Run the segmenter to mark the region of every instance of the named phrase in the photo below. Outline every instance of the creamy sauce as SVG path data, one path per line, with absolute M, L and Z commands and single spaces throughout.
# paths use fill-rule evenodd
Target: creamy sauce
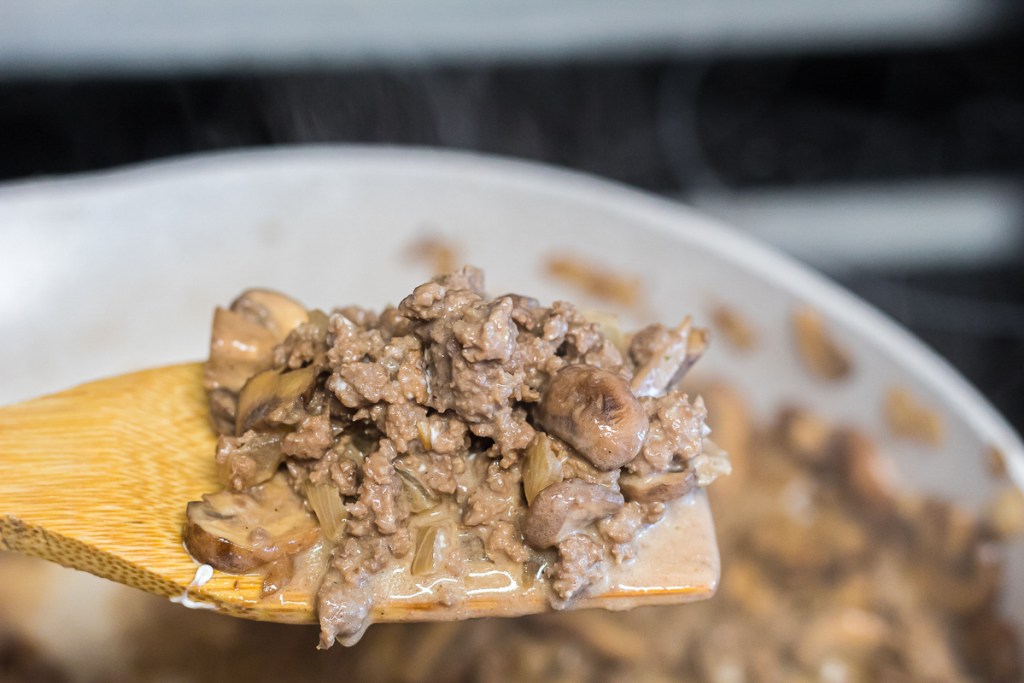
M 190 609 L 201 609 L 216 610 L 217 608 L 215 604 L 207 602 L 193 601 L 189 595 L 189 591 L 194 588 L 198 588 L 204 586 L 213 576 L 214 568 L 207 564 L 201 564 L 196 568 L 196 573 L 193 579 L 180 596 L 175 596 L 170 598 L 170 602 L 181 605 Z
M 219 478 L 230 489 L 188 504 L 185 535 L 194 556 L 230 573 L 262 572 L 265 601 L 316 605 L 324 649 L 336 640 L 350 644 L 374 621 L 428 621 L 518 615 L 595 606 L 619 610 L 654 602 L 681 602 L 709 597 L 717 587 L 719 565 L 712 524 L 703 492 L 687 493 L 730 471 L 726 455 L 706 439 L 705 406 L 675 388 L 679 378 L 705 350 L 707 335 L 687 318 L 673 329 L 649 324 L 622 347 L 568 303 L 547 306 L 521 295 L 486 296 L 481 271 L 468 267 L 424 282 L 398 305 L 376 313 L 350 306 L 327 315 L 272 291 L 249 290 L 216 314 L 206 379 L 212 414 L 221 434 L 216 455 Z M 257 339 L 266 342 L 259 350 L 237 346 Z
M 608 559 L 603 579 L 590 587 L 586 593 L 563 607 L 568 608 L 598 607 L 618 611 L 649 604 L 681 603 L 705 599 L 714 594 L 719 581 L 720 565 L 713 524 L 704 491 L 698 490 L 666 504 L 665 516 L 659 522 L 644 529 L 637 538 L 637 559 L 618 565 Z M 465 560 L 460 574 L 442 571 L 432 575 L 415 576 L 410 573 L 411 553 L 368 580 L 374 601 L 366 626 L 375 621 L 431 621 L 454 620 L 485 616 L 518 616 L 552 610 L 550 583 L 542 577 L 530 576 L 530 567 L 539 573 L 542 566 L 525 565 L 509 561 Z M 295 573 L 286 590 L 267 596 L 267 601 L 306 600 L 315 605 L 317 590 L 327 562 L 326 546 L 319 543 L 295 557 Z M 350 645 L 358 640 L 360 634 L 339 641 Z

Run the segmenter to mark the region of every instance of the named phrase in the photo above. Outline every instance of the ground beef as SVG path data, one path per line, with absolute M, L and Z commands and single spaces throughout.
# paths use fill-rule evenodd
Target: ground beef
M 332 449 L 303 471 L 298 463 L 289 463 L 293 466 L 293 479 L 303 481 L 309 481 L 315 484 L 328 483 L 336 487 L 342 496 L 357 496 L 359 488 L 359 468 L 354 459 L 345 455 L 336 449 Z
M 349 511 L 355 516 L 354 510 L 358 508 L 365 518 L 372 520 L 377 531 L 383 535 L 394 534 L 409 514 L 402 495 L 402 486 L 392 465 L 396 452 L 388 439 L 383 439 L 378 450 L 366 457 L 364 462 L 362 483 L 359 490 L 358 502 L 349 505 Z
M 552 578 L 552 588 L 561 601 L 569 601 L 587 587 L 601 578 L 603 574 L 601 566 L 604 558 L 604 547 L 588 535 L 579 533 L 568 536 L 558 544 L 558 561 L 554 567 Z
M 628 466 L 629 471 L 643 473 L 667 470 L 674 462 L 685 463 L 700 454 L 703 445 L 702 432 L 707 413 L 703 406 L 691 404 L 686 395 L 676 391 L 671 391 L 661 397 L 641 399 L 650 419 L 650 427 L 639 458 Z
M 654 354 L 665 345 L 670 336 L 669 330 L 662 324 L 658 323 L 647 326 L 636 333 L 629 344 L 628 354 L 635 367 L 639 367 L 647 363 Z
M 557 301 L 549 307 L 522 295 L 485 296 L 481 271 L 469 267 L 422 284 L 396 306 L 377 312 L 357 307 L 308 312 L 282 295 L 259 291 L 244 294 L 231 307 L 243 316 L 247 338 L 276 338 L 276 346 L 246 355 L 263 360 L 252 371 L 264 373 L 259 395 L 248 385 L 234 393 L 224 388 L 238 385 L 230 339 L 214 339 L 207 376 L 216 425 L 223 433 L 217 457 L 226 484 L 239 491 L 262 481 L 250 452 L 257 439 L 275 438 L 292 487 L 299 495 L 335 489 L 344 517 L 333 521 L 340 527 L 319 599 L 324 647 L 336 637 L 349 642 L 360 633 L 373 601 L 372 577 L 431 539 L 442 538 L 446 554 L 439 566 L 457 577 L 466 557 L 549 567 L 552 604 L 564 608 L 602 577 L 604 563 L 628 561 L 634 554 L 633 539 L 661 515 L 651 504 L 621 504 L 618 461 L 604 456 L 609 431 L 635 430 L 622 436 L 627 471 L 644 474 L 685 470 L 702 451 L 705 410 L 671 387 L 661 387 L 638 403 L 628 385 L 637 367 L 667 333 L 663 326 L 651 327 L 637 335 L 627 356 L 571 304 Z M 544 424 L 556 424 L 567 442 L 549 434 L 559 457 L 560 481 L 579 479 L 618 504 L 557 542 L 557 551 L 529 547 L 522 530 L 529 513 L 523 490 L 523 456 Z M 574 382 L 581 366 L 602 374 L 600 387 L 617 386 L 619 395 L 564 391 L 547 401 L 544 395 L 556 376 Z M 597 400 L 596 419 L 617 419 L 608 426 L 590 425 L 598 448 L 566 421 L 575 409 L 564 402 Z M 436 525 L 441 510 L 448 510 L 457 529 Z M 462 589 L 447 585 L 443 600 L 458 601 Z M 234 424 L 252 424 L 257 431 L 235 436 Z M 627 421 L 616 413 L 631 402 L 633 412 Z M 278 329 L 284 319 L 295 321 L 291 331 Z M 279 325 L 262 332 L 251 327 L 271 323 Z M 289 315 L 275 313 L 275 302 Z
M 330 648 L 337 639 L 357 639 L 368 623 L 369 611 L 372 605 L 370 589 L 360 577 L 348 581 L 339 569 L 331 569 L 325 577 L 319 591 L 317 609 L 321 626 L 320 649 Z M 347 559 L 342 552 L 340 559 Z
M 285 341 L 274 350 L 274 363 L 278 366 L 296 369 L 309 364 L 326 353 L 327 347 L 323 332 L 322 322 L 327 320 L 325 315 L 320 324 L 311 321 L 301 325 L 291 332 Z
M 496 522 L 509 522 L 517 519 L 521 503 L 519 468 L 502 469 L 499 462 L 490 462 L 483 484 L 469 494 L 462 519 L 467 526 L 488 526 Z
M 514 562 L 522 564 L 531 558 L 529 549 L 523 541 L 516 527 L 512 522 L 502 521 L 497 521 L 492 524 L 490 533 L 486 541 L 485 548 L 487 556 L 493 559 L 503 556 Z
M 296 430 L 285 437 L 282 443 L 282 451 L 284 455 L 302 459 L 318 459 L 323 457 L 329 447 L 333 445 L 334 439 L 332 426 L 329 414 L 325 412 L 318 415 L 308 416 L 302 420 Z
M 644 523 L 644 511 L 642 505 L 637 502 L 629 502 L 613 515 L 600 521 L 598 527 L 601 537 L 611 545 L 611 552 L 613 557 L 618 563 L 631 559 L 635 556 L 633 541 L 637 533 Z

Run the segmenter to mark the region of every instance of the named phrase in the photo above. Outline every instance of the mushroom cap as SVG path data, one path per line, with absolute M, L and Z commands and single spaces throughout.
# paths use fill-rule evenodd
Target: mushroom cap
M 620 492 L 606 486 L 589 483 L 579 479 L 570 479 L 548 486 L 538 494 L 524 516 L 522 530 L 525 541 L 533 547 L 539 549 L 555 546 L 560 540 L 593 522 L 615 513 L 624 505 L 624 498 Z
M 643 407 L 631 390 L 627 381 L 620 376 L 607 370 L 583 365 L 574 365 L 563 368 L 552 378 L 541 399 L 537 413 L 538 420 L 545 429 L 568 443 L 597 468 L 606 471 L 616 469 L 633 460 L 639 452 L 648 432 L 649 420 Z

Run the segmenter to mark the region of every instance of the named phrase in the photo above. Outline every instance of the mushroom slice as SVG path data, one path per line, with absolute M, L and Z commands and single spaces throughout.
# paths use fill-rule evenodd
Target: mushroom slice
M 315 519 L 304 507 L 301 498 L 292 490 L 283 474 L 278 474 L 266 483 L 245 493 L 222 492 L 204 495 L 202 501 L 188 502 L 183 536 L 186 548 L 194 559 L 222 571 L 239 574 L 253 571 L 284 556 L 293 554 L 311 545 L 318 538 L 318 527 Z
M 289 297 L 274 291 L 263 289 L 251 289 L 242 293 L 231 305 L 231 310 L 244 317 L 258 323 L 274 335 L 278 343 L 284 340 L 293 329 L 309 321 L 309 315 L 304 306 Z
M 709 337 L 707 330 L 702 328 L 693 328 L 691 319 L 688 315 L 677 327 L 669 331 L 667 340 L 637 371 L 632 380 L 631 389 L 636 396 L 660 396 L 680 382 L 686 372 L 699 358 L 707 348 Z
M 684 496 L 695 488 L 697 484 L 694 472 L 689 469 L 678 472 L 659 472 L 646 475 L 623 474 L 619 479 L 619 486 L 626 500 L 641 502 L 666 502 Z
M 314 388 L 319 370 L 318 366 L 308 366 L 301 369 L 280 373 L 276 370 L 267 370 L 256 375 L 247 382 L 240 392 L 236 422 L 236 433 L 242 434 L 269 421 L 277 421 L 272 414 L 279 410 L 288 411 L 294 408 L 300 407 L 299 403 L 311 393 Z
M 277 434 L 259 433 L 251 431 L 239 437 L 223 436 L 219 439 L 215 459 L 218 477 L 221 484 L 236 491 L 240 491 L 262 483 L 270 479 L 278 470 L 284 458 L 281 448 L 281 436 Z
M 221 388 L 234 392 L 239 391 L 250 377 L 271 365 L 274 347 L 280 340 L 261 324 L 232 311 L 217 307 L 214 317 L 209 359 L 204 368 L 205 387 L 208 391 Z
M 642 406 L 623 378 L 609 371 L 593 367 L 576 365 L 563 368 L 554 377 L 545 391 L 538 408 L 537 418 L 548 432 L 566 441 L 597 468 L 606 471 L 617 469 L 635 458 L 644 442 L 649 426 L 649 420 Z
M 525 541 L 537 550 L 555 546 L 559 541 L 594 522 L 617 512 L 625 503 L 622 493 L 605 486 L 572 479 L 553 484 L 539 493 L 524 515 L 522 531 Z

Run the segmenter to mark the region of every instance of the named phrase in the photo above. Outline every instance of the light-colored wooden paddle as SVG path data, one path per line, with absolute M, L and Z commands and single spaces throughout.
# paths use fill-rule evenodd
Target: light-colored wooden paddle
M 303 623 L 315 621 L 315 604 L 310 593 L 285 589 L 269 598 L 261 598 L 262 576 L 216 573 L 203 585 L 195 585 L 197 565 L 183 548 L 181 535 L 186 503 L 218 489 L 214 465 L 215 436 L 209 424 L 200 363 L 149 370 L 89 383 L 63 392 L 0 409 L 0 548 L 40 557 L 166 597 L 187 596 L 190 601 L 231 615 L 264 621 Z M 709 509 L 702 491 L 672 508 L 668 517 L 639 540 L 639 561 L 612 569 L 606 591 L 578 602 L 577 606 L 623 609 L 642 604 L 687 602 L 711 597 L 718 585 L 719 561 Z M 494 615 L 509 616 L 550 610 L 542 590 L 512 587 L 506 578 L 482 566 L 464 576 L 466 599 L 460 607 L 445 607 L 430 597 L 430 581 L 411 581 L 391 598 L 375 605 L 373 620 L 379 622 L 443 620 Z

